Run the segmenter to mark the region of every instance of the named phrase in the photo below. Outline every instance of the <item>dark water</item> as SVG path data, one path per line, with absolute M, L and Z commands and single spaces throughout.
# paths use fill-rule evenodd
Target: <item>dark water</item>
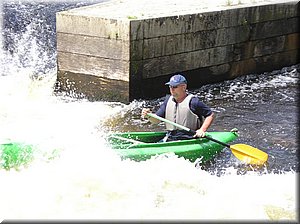
M 222 173 L 223 169 L 232 166 L 238 168 L 238 172 L 243 173 L 250 169 L 256 169 L 263 171 L 279 173 L 292 170 L 299 173 L 298 134 L 299 130 L 298 113 L 298 98 L 300 64 L 275 71 L 249 75 L 215 84 L 204 86 L 191 92 L 197 95 L 216 112 L 216 118 L 210 130 L 222 131 L 238 128 L 240 137 L 234 143 L 245 143 L 260 149 L 269 154 L 269 161 L 264 168 L 250 167 L 236 162 L 232 156 L 230 150 L 225 150 L 213 161 L 200 167 L 214 173 Z M 5 53 L 19 62 L 17 66 L 24 68 L 34 66 L 34 77 L 43 77 L 52 69 L 56 69 L 56 43 L 55 16 L 56 12 L 91 4 L 102 2 L 94 0 L 94 1 L 37 3 L 19 2 L 4 2 L 2 7 L 4 47 Z M 154 126 L 140 119 L 140 112 L 142 107 L 150 107 L 155 111 L 162 102 L 163 97 L 149 101 L 136 101 L 131 103 L 130 109 L 106 122 L 109 129 L 115 131 L 135 131 L 161 130 L 163 125 Z M 34 38 L 38 47 L 37 52 L 42 60 L 33 61 L 30 53 L 32 46 L 25 43 Z M 2 76 L 8 75 L 10 67 L 6 61 L 8 57 L 2 57 Z

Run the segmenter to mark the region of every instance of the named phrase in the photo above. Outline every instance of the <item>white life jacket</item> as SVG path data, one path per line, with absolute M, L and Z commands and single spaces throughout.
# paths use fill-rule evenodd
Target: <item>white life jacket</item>
M 190 94 L 180 103 L 176 103 L 174 100 L 173 96 L 170 96 L 166 106 L 166 119 L 184 126 L 187 127 L 192 130 L 196 130 L 200 128 L 201 123 L 200 120 L 196 114 L 192 112 L 189 106 L 191 100 L 194 95 Z M 170 124 L 166 123 L 166 129 L 169 130 L 173 130 L 178 129 L 178 128 Z

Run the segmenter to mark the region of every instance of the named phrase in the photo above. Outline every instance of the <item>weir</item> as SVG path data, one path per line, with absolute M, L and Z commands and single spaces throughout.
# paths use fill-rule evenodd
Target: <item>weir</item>
M 58 66 L 57 81 L 57 90 L 62 91 L 71 91 L 82 95 L 90 100 L 101 100 L 129 102 L 135 99 L 149 99 L 163 96 L 169 90 L 164 85 L 174 73 L 182 73 L 187 77 L 189 89 L 198 88 L 202 85 L 231 79 L 243 75 L 271 71 L 299 63 L 299 1 L 274 0 L 264 1 L 252 1 L 248 3 L 229 1 L 220 1 L 218 6 L 206 0 L 200 1 L 188 0 L 184 1 L 174 0 L 155 1 L 135 0 L 113 0 L 93 5 L 60 12 L 56 14 L 57 43 L 57 62 Z

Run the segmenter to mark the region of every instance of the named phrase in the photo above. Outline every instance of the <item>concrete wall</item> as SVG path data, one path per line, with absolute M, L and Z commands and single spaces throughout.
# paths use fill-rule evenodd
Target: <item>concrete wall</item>
M 58 82 L 60 90 L 71 90 L 85 95 L 92 100 L 105 100 L 126 102 L 141 98 L 145 99 L 163 96 L 169 90 L 163 85 L 173 73 L 181 72 L 186 75 L 190 89 L 199 87 L 203 84 L 217 82 L 252 73 L 259 73 L 279 69 L 283 67 L 299 63 L 299 45 L 299 1 L 291 1 L 286 3 L 230 8 L 223 10 L 182 15 L 140 19 L 110 19 L 97 17 L 86 14 L 79 14 L 68 12 L 57 13 Z
M 66 11 L 57 14 L 56 18 L 57 38 L 57 58 L 58 70 L 57 85 L 59 90 L 67 91 L 79 94 L 83 94 L 91 100 L 98 100 L 103 99 L 105 100 L 128 101 L 129 97 L 129 62 L 130 58 L 129 51 L 129 31 L 130 21 L 120 21 L 109 19 L 95 17 L 87 15 L 82 16 L 73 14 Z

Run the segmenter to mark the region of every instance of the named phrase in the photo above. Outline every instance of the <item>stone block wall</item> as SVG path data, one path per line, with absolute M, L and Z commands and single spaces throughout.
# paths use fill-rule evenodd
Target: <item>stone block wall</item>
M 74 93 L 80 96 L 86 97 L 91 100 L 107 100 L 128 102 L 129 98 L 129 62 L 130 58 L 129 51 L 130 47 L 129 38 L 129 27 L 130 21 L 121 21 L 110 19 L 100 18 L 88 15 L 74 15 L 68 11 L 57 13 L 56 17 L 57 37 L 57 64 L 58 68 L 57 83 L 57 89 L 60 91 L 66 91 Z
M 92 100 L 112 100 L 126 102 L 141 98 L 148 99 L 162 96 L 169 91 L 164 85 L 172 74 L 180 72 L 185 74 L 188 80 L 189 89 L 198 88 L 203 84 L 217 82 L 252 73 L 259 73 L 279 69 L 283 67 L 299 63 L 299 47 L 299 0 L 283 3 L 231 8 L 220 10 L 153 18 L 135 19 L 107 19 L 87 14 L 81 15 L 64 11 L 57 14 L 58 81 L 61 89 L 76 89 Z

